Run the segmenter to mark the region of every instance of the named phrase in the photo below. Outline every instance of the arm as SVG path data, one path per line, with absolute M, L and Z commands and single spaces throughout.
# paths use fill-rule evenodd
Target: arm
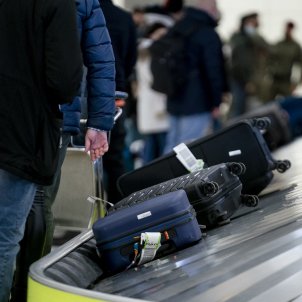
M 78 37 L 75 12 L 76 10 L 74 0 L 53 0 L 48 2 L 48 6 L 45 11 L 47 12 L 45 19 L 47 25 L 45 35 L 45 56 L 46 78 L 47 86 L 50 96 L 59 103 L 71 102 L 73 98 L 77 93 L 82 75 L 82 60 Z
M 222 45 L 219 36 L 213 30 L 205 29 L 200 40 L 202 51 L 201 64 L 207 79 L 207 84 L 209 93 L 211 97 L 211 106 L 213 110 L 219 106 L 222 100 L 222 96 L 226 86 L 226 73 L 224 64 L 224 60 L 222 50 Z
M 87 73 L 87 81 L 88 97 L 87 101 L 88 111 L 88 116 L 87 127 L 90 127 L 108 131 L 112 129 L 115 108 L 114 106 L 115 84 L 115 61 L 111 42 L 102 11 L 97 0 L 93 0 L 93 5 L 90 11 L 87 12 L 88 15 L 83 24 L 82 44 L 82 48 L 84 63 L 88 70 Z
M 87 82 L 88 96 L 87 100 L 88 116 L 87 125 L 88 129 L 85 140 L 86 151 L 90 151 L 92 161 L 102 155 L 108 150 L 107 133 L 103 131 L 96 131 L 101 130 L 110 131 L 113 125 L 113 121 L 115 108 L 114 102 L 115 86 L 115 62 L 111 43 L 102 11 L 97 0 L 93 0 L 90 8 L 87 7 L 87 15 L 83 23 L 82 36 L 82 47 L 84 62 L 88 69 L 87 78 Z

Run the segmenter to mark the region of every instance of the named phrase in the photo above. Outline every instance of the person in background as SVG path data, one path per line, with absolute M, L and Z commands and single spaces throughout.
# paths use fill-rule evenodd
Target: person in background
M 84 65 L 87 69 L 87 76 L 83 80 L 88 82 L 82 87 L 87 87 L 87 117 L 85 141 L 85 150 L 90 153 L 91 160 L 95 160 L 104 155 L 108 150 L 107 132 L 112 129 L 115 109 L 114 97 L 115 95 L 115 63 L 113 51 L 110 39 L 102 11 L 97 0 L 75 0 L 76 6 L 78 30 L 78 43 L 81 47 Z M 27 275 L 29 267 L 32 263 L 50 252 L 51 248 L 54 228 L 54 223 L 51 208 L 54 202 L 59 188 L 61 176 L 61 167 L 65 158 L 68 146 L 71 140 L 71 135 L 77 135 L 80 131 L 81 97 L 79 92 L 79 96 L 75 97 L 72 103 L 61 105 L 61 110 L 63 113 L 63 132 L 59 160 L 59 164 L 55 174 L 54 183 L 50 186 L 38 187 L 34 203 L 27 221 L 25 235 L 21 243 L 21 248 L 18 258 L 14 284 L 11 302 L 21 302 L 26 301 L 27 283 Z M 66 52 L 71 53 L 70 48 Z
M 291 21 L 290 21 L 285 24 L 284 36 L 282 40 L 272 46 L 272 51 L 270 59 L 270 70 L 272 77 L 271 99 L 278 97 L 286 96 L 290 96 L 295 88 L 296 85 L 300 82 L 301 78 L 302 56 L 302 51 L 301 47 L 297 41 L 293 38 L 293 32 L 295 28 L 295 24 Z M 298 69 L 298 76 L 294 80 L 293 73 L 295 65 Z
M 229 116 L 234 117 L 240 115 L 249 110 L 250 107 L 253 107 L 262 102 L 269 100 L 269 90 L 270 80 L 268 74 L 268 61 L 270 48 L 268 44 L 258 32 L 259 24 L 259 18 L 258 13 L 250 13 L 241 18 L 239 31 L 233 34 L 230 40 L 231 52 L 230 72 L 231 82 L 231 87 L 233 98 Z
M 158 132 L 152 139 L 150 138 L 153 137 L 148 135 L 143 138 L 140 132 L 146 134 L 151 134 L 154 129 L 144 127 L 143 125 L 149 124 L 143 121 L 143 119 L 137 116 L 137 108 L 145 108 L 144 104 L 149 103 L 145 101 L 140 101 L 140 104 L 137 104 L 137 92 L 141 92 L 147 90 L 143 88 L 141 84 L 139 89 L 137 89 L 138 84 L 137 72 L 136 68 L 131 80 L 131 88 L 126 108 L 127 116 L 126 124 L 127 126 L 127 134 L 126 138 L 127 146 L 129 146 L 129 159 L 126 161 L 133 163 L 128 169 L 129 172 L 147 162 L 152 158 L 156 157 L 162 153 L 162 147 L 160 147 L 164 142 L 164 138 L 166 135 L 165 130 L 160 136 Z M 172 27 L 175 23 L 175 22 L 181 18 L 183 10 L 183 0 L 164 0 L 161 4 L 151 5 L 146 5 L 141 7 L 137 7 L 132 11 L 132 16 L 136 26 L 137 34 L 137 43 L 139 48 L 145 48 L 146 44 L 146 34 L 154 24 L 159 23 L 168 28 Z M 166 114 L 164 113 L 160 120 L 156 132 L 167 127 L 161 128 L 166 122 Z M 149 60 L 145 60 L 146 56 L 144 55 L 139 57 L 144 59 L 136 66 L 147 67 Z M 150 77 L 150 73 L 148 71 L 146 76 L 141 74 L 140 79 L 144 82 L 143 87 L 147 84 L 146 80 Z M 145 54 L 149 51 L 140 49 L 140 52 Z M 140 122 L 140 129 L 138 129 L 137 123 L 138 119 Z M 148 118 L 149 123 L 152 119 Z M 140 95 L 140 99 L 142 100 L 142 95 Z
M 146 37 L 140 41 L 138 49 L 139 54 L 136 66 L 137 78 L 137 97 L 138 101 L 137 106 L 137 123 L 139 132 L 143 135 L 144 145 L 142 158 L 143 160 L 143 164 L 145 164 L 161 155 L 162 155 L 165 143 L 166 133 L 168 129 L 168 116 L 166 110 L 166 95 L 158 92 L 152 89 L 152 76 L 150 68 L 151 58 L 148 48 L 152 45 L 152 42 L 158 39 L 166 33 L 168 29 L 163 23 L 157 22 L 147 28 L 145 35 Z
M 137 37 L 137 41 L 144 37 L 146 27 L 145 16 L 145 12 L 143 8 L 141 7 L 134 7 L 132 11 L 132 18 L 134 23 L 136 27 Z
M 177 21 L 181 19 L 183 10 L 184 1 L 182 0 L 164 0 L 161 4 L 149 5 L 145 6 L 144 10 L 146 14 L 157 14 L 170 16 L 174 21 Z
M 119 91 L 127 92 L 127 84 L 133 72 L 137 56 L 137 37 L 136 28 L 130 13 L 117 6 L 110 0 L 101 0 L 100 5 L 103 11 L 112 43 L 116 62 L 116 90 Z M 121 199 L 121 196 L 117 189 L 116 184 L 118 178 L 126 172 L 124 153 L 126 149 L 125 139 L 126 135 L 125 120 L 125 112 L 120 116 L 111 132 L 110 149 L 103 158 L 104 173 L 106 177 L 105 190 L 107 194 L 108 202 L 115 203 Z M 122 103 L 118 106 L 122 107 L 126 104 Z
M 187 50 L 189 60 L 187 64 L 187 82 L 176 92 L 167 98 L 167 107 L 170 117 L 170 122 L 164 153 L 172 151 L 173 147 L 182 142 L 187 142 L 205 135 L 212 125 L 213 119 L 217 117 L 219 113 L 219 108 L 227 83 L 225 67 L 221 40 L 215 29 L 219 16 L 216 1 L 210 0 L 198 0 L 194 7 L 189 7 L 185 9 L 183 18 L 175 24 L 174 28 L 182 29 L 191 28 L 193 23 L 198 25 L 192 34 L 187 38 Z
M 82 63 L 80 47 L 78 41 L 75 12 L 75 5 L 73 0 L 20 1 L 0 0 L 0 121 L 1 129 L 0 152 L 0 190 L 1 194 L 0 211 L 0 301 L 5 302 L 9 301 L 10 289 L 12 284 L 15 259 L 19 249 L 19 243 L 23 236 L 26 220 L 34 199 L 37 185 L 51 185 L 57 167 L 60 144 L 62 121 L 62 116 L 59 110 L 59 104 L 69 103 L 77 93 L 82 76 Z
M 157 22 L 163 23 L 168 28 L 174 25 L 175 23 L 176 22 L 180 20 L 183 15 L 183 0 L 164 0 L 161 4 L 147 5 L 143 7 L 144 15 L 144 22 L 147 29 L 150 25 L 151 26 Z

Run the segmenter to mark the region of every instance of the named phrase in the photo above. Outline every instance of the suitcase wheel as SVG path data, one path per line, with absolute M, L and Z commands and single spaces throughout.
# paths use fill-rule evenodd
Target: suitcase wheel
M 254 119 L 254 126 L 255 126 L 260 130 L 264 130 L 270 127 L 271 123 L 271 120 L 267 117 L 262 117 L 264 118 L 260 118 Z
M 242 165 L 243 169 L 242 175 L 243 173 L 244 175 L 246 171 L 246 167 L 244 163 L 239 163 Z
M 284 160 L 282 161 L 277 161 L 276 166 L 276 168 L 279 173 L 283 173 L 291 167 L 291 162 L 288 160 Z
M 218 183 L 214 182 L 213 183 L 215 186 L 215 193 L 217 193 L 219 189 L 219 187 Z
M 220 212 L 217 208 L 216 210 L 211 212 L 208 216 L 208 219 L 211 225 L 217 225 L 221 226 L 230 223 L 230 219 L 229 219 L 227 211 Z
M 288 160 L 284 160 L 285 164 L 287 165 L 287 169 L 289 169 L 291 166 L 291 162 Z
M 244 164 L 240 162 L 231 162 L 233 163 L 229 163 L 229 171 L 234 174 L 238 176 L 244 174 L 246 172 L 246 168 Z
M 243 204 L 248 207 L 256 207 L 258 204 L 259 200 L 258 196 L 254 195 L 242 195 L 241 198 L 242 204 Z
M 215 182 L 207 182 L 202 185 L 202 193 L 207 196 L 210 196 L 214 194 L 218 191 L 219 187 L 217 183 Z
M 220 226 L 230 223 L 230 217 L 229 219 L 227 211 L 223 211 L 225 212 L 218 213 L 217 216 L 217 224 Z
M 219 221 L 217 222 L 218 226 L 222 226 L 230 223 L 231 221 L 229 217 L 228 219 L 222 220 L 224 221 Z

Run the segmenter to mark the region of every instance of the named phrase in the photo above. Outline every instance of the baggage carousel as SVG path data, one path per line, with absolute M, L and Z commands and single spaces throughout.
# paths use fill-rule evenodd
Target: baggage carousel
M 105 277 L 98 264 L 98 258 L 95 248 L 95 242 L 91 231 L 83 232 L 31 266 L 29 278 L 28 302 L 87 301 L 193 301 L 224 301 L 235 302 L 242 301 L 261 302 L 266 301 L 283 302 L 287 301 L 302 302 L 302 138 L 274 152 L 275 159 L 289 159 L 293 165 L 285 174 L 275 174 L 273 181 L 262 193 L 259 204 L 256 208 L 241 208 L 232 218 L 229 224 L 208 231 L 198 244 L 168 256 L 110 277 Z

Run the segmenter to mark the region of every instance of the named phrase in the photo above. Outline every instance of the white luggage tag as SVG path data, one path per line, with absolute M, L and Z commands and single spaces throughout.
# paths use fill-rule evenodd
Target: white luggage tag
M 140 243 L 142 247 L 142 248 L 138 265 L 140 265 L 153 260 L 155 257 L 157 252 L 161 245 L 161 233 L 159 232 L 146 232 L 141 234 L 141 239 Z
M 204 161 L 201 159 L 196 159 L 195 157 L 187 146 L 183 143 L 182 143 L 173 148 L 173 149 L 175 152 L 178 159 L 189 172 L 192 172 L 203 169 L 204 165 Z

